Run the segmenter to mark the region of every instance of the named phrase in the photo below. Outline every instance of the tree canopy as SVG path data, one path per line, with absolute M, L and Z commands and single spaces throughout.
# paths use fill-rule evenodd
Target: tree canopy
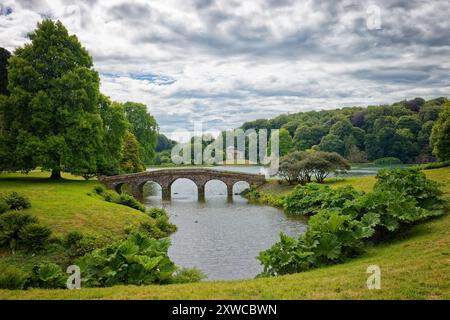
M 74 35 L 70 35 L 62 23 L 45 20 L 40 23 L 35 31 L 29 34 L 31 42 L 16 50 L 14 56 L 9 59 L 8 75 L 10 96 L 0 102 L 3 119 L 2 149 L 6 150 L 0 166 L 4 170 L 30 170 L 38 166 L 52 170 L 52 177 L 59 178 L 61 169 L 77 174 L 81 174 L 96 171 L 97 154 L 101 141 L 101 119 L 98 107 L 99 95 L 99 77 L 97 72 L 92 69 L 92 58 Z
M 447 103 L 444 107 L 432 129 L 431 142 L 433 146 L 433 154 L 441 160 L 443 161 L 450 160 L 450 103 Z
M 438 153 L 432 153 L 430 142 L 431 130 L 444 106 L 449 100 L 444 97 L 426 101 L 421 98 L 402 101 L 389 105 L 370 106 L 366 108 L 358 107 L 348 107 L 340 109 L 303 112 L 286 115 L 281 115 L 273 119 L 260 119 L 242 124 L 242 129 L 285 129 L 291 134 L 294 150 L 302 151 L 311 149 L 337 153 L 353 162 L 373 161 L 380 158 L 395 157 L 406 163 L 418 163 L 434 161 Z
M 148 113 L 145 105 L 132 102 L 122 104 L 114 102 L 100 93 L 99 86 L 100 82 L 98 73 L 93 69 L 93 61 L 87 50 L 80 43 L 75 35 L 70 35 L 61 22 L 47 19 L 39 23 L 36 30 L 29 34 L 31 42 L 15 50 L 14 54 L 10 58 L 7 51 L 0 50 L 0 68 L 4 69 L 8 61 L 8 83 L 7 87 L 9 95 L 0 95 L 0 171 L 29 171 L 37 167 L 52 171 L 52 178 L 60 178 L 60 171 L 65 171 L 88 178 L 97 175 L 111 175 L 145 169 L 142 164 L 142 159 L 151 159 L 154 154 L 158 131 L 158 126 L 154 118 Z M 2 85 L 6 73 L 2 71 Z
M 147 164 L 151 162 L 155 155 L 155 149 L 157 144 L 159 128 L 156 121 L 153 116 L 148 113 L 146 104 L 131 102 L 126 102 L 124 106 L 126 117 L 129 123 L 129 130 L 136 138 L 140 145 L 140 151 L 143 161 Z
M 8 80 L 7 76 L 7 72 L 8 60 L 11 56 L 11 53 L 7 50 L 3 48 L 0 47 L 0 95 L 8 95 L 9 93 L 7 89 Z

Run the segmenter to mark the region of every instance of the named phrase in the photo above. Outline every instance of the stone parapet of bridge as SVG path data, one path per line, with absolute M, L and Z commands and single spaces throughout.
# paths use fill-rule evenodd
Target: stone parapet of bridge
M 264 175 L 244 173 L 210 169 L 173 169 L 163 169 L 131 174 L 112 176 L 101 176 L 98 180 L 108 188 L 114 190 L 121 194 L 121 187 L 125 184 L 130 185 L 134 198 L 143 199 L 143 187 L 146 182 L 153 182 L 159 184 L 162 190 L 162 196 L 165 201 L 171 198 L 171 187 L 174 181 L 181 179 L 188 179 L 194 182 L 198 189 L 198 195 L 199 199 L 204 199 L 205 195 L 205 186 L 208 181 L 217 180 L 224 182 L 227 187 L 227 193 L 230 198 L 233 193 L 233 187 L 235 183 L 244 181 L 251 185 L 257 186 L 262 184 L 266 181 Z

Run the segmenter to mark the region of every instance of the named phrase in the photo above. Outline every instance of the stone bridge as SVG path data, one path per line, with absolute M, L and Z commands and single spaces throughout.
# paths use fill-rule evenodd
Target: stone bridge
M 143 187 L 146 182 L 153 182 L 159 184 L 162 190 L 162 197 L 165 201 L 171 198 L 171 187 L 174 181 L 184 178 L 193 181 L 196 185 L 198 189 L 198 199 L 203 200 L 205 196 L 205 186 L 208 181 L 217 180 L 224 182 L 227 187 L 227 193 L 230 198 L 233 193 L 233 187 L 235 183 L 243 181 L 256 186 L 264 183 L 265 179 L 264 175 L 206 169 L 192 169 L 164 169 L 131 174 L 112 176 L 100 176 L 99 181 L 104 184 L 107 188 L 112 189 L 121 194 L 121 188 L 124 184 L 128 184 L 131 188 L 133 195 L 138 199 L 143 199 Z

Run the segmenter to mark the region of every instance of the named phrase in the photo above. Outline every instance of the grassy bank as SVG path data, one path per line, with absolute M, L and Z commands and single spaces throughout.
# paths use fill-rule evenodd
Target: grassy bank
M 25 195 L 30 199 L 32 207 L 26 211 L 38 217 L 40 222 L 51 227 L 54 233 L 58 235 L 75 230 L 85 233 L 108 238 L 114 238 L 121 233 L 126 225 L 137 225 L 148 218 L 145 214 L 127 207 L 107 202 L 97 197 L 89 195 L 93 190 L 94 185 L 99 183 L 95 181 L 86 181 L 70 175 L 63 175 L 64 179 L 60 181 L 53 181 L 48 179 L 50 173 L 40 172 L 33 172 L 27 175 L 17 174 L 0 174 L 0 193 L 15 191 Z
M 108 288 L 99 288 L 75 290 L 42 290 L 14 291 L 0 290 L 0 299 L 450 299 L 450 214 L 413 227 L 405 233 L 388 243 L 369 248 L 365 254 L 346 263 L 292 275 L 273 278 L 222 282 L 209 282 L 180 285 L 156 286 L 123 286 Z M 41 181 L 37 184 L 16 179 L 12 177 L 0 180 L 1 191 L 15 189 L 11 186 L 21 185 L 28 190 L 33 190 L 37 194 L 30 197 L 33 204 L 39 192 L 45 192 L 50 196 L 56 192 L 67 207 L 74 199 L 85 200 L 85 194 L 91 190 L 94 182 L 75 181 L 60 183 L 68 185 L 65 192 L 56 191 L 63 187 L 56 183 Z M 366 289 L 367 267 L 373 264 L 379 265 L 382 273 L 382 290 L 371 290 Z M 328 181 L 333 186 L 351 184 L 359 190 L 370 191 L 375 181 L 372 177 Z M 446 197 L 450 199 L 450 168 L 425 171 L 429 178 L 442 182 Z M 281 185 L 274 181 L 261 188 L 265 193 L 279 194 L 289 192 L 289 186 Z M 43 197 L 39 205 L 32 209 L 44 221 L 47 206 L 54 208 Z M 46 220 L 49 225 L 63 229 L 68 225 L 79 222 L 56 221 L 56 217 Z M 85 223 L 82 228 L 92 229 L 101 228 L 95 232 L 104 232 L 104 227 L 91 223 Z M 71 217 L 71 212 L 64 215 L 57 215 L 62 220 L 77 220 L 76 216 Z M 102 205 L 115 206 L 118 205 L 94 202 L 95 208 L 100 211 Z M 139 216 L 134 210 L 129 209 L 131 214 Z M 90 217 L 86 208 L 83 215 Z M 112 233 L 115 228 L 111 227 L 107 233 Z M 128 209 L 118 206 L 124 212 Z M 85 206 L 81 202 L 77 206 Z M 56 215 L 53 211 L 48 215 Z M 73 183 L 74 188 L 68 187 Z M 91 200 L 97 200 L 87 196 Z M 76 214 L 74 209 L 72 215 Z

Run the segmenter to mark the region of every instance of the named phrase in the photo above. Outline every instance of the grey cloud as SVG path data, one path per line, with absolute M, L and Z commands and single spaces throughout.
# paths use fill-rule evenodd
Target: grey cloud
M 101 71 L 105 93 L 119 100 L 135 100 L 147 103 L 151 111 L 156 117 L 164 133 L 180 126 L 189 128 L 193 120 L 206 119 L 208 128 L 238 126 L 244 121 L 275 116 L 282 113 L 340 106 L 388 103 L 417 96 L 429 98 L 448 94 L 450 87 L 449 74 L 450 39 L 449 0 L 428 2 L 417 0 L 378 0 L 374 3 L 381 9 L 381 30 L 368 30 L 366 23 L 368 2 L 360 0 L 329 1 L 325 0 L 305 1 L 286 0 L 246 1 L 244 8 L 241 1 L 209 0 L 180 1 L 170 8 L 170 3 L 150 2 L 123 0 L 113 5 L 95 0 L 90 0 L 82 5 L 74 1 L 11 0 L 13 11 L 8 17 L 0 16 L 0 43 L 7 43 L 8 48 L 16 44 L 26 31 L 22 20 L 30 12 L 49 15 L 57 19 L 68 4 L 80 5 L 82 17 L 81 29 L 77 32 L 92 54 L 97 68 Z M 155 86 L 147 75 L 163 75 L 161 79 L 176 79 L 164 86 Z
M 130 2 L 125 3 L 111 7 L 108 11 L 108 14 L 114 19 L 120 19 L 131 20 L 135 22 L 140 22 L 140 20 L 146 18 L 150 15 L 151 11 L 148 5 L 141 4 Z

